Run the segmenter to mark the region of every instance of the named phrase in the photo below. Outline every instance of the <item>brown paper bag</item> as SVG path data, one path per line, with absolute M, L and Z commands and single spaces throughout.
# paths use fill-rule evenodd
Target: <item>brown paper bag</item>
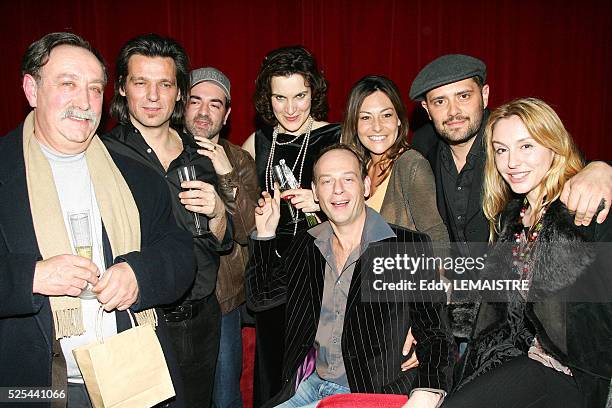
M 96 324 L 98 342 L 73 349 L 73 353 L 82 375 L 92 403 L 94 408 L 108 408 L 149 407 L 173 397 L 175 393 L 169 372 L 161 346 L 152 326 L 148 324 L 136 327 L 131 313 L 128 309 L 133 328 L 103 340 L 101 332 L 103 311 L 101 307 Z

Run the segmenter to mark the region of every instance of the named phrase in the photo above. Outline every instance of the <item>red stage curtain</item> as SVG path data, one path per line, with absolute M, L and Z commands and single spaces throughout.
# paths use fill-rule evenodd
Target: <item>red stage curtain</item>
M 0 80 L 4 103 L 0 105 L 0 135 L 13 128 L 23 119 L 28 108 L 20 86 L 19 70 L 21 55 L 30 43 L 49 31 L 72 31 L 83 36 L 102 52 L 109 64 L 112 79 L 114 59 L 122 44 L 131 37 L 146 32 L 155 32 L 176 38 L 186 47 L 194 67 L 214 64 L 231 78 L 233 107 L 229 139 L 240 144 L 253 130 L 254 110 L 251 103 L 255 77 L 262 58 L 269 50 L 283 45 L 304 44 L 318 59 L 329 81 L 330 121 L 341 121 L 346 96 L 352 84 L 365 74 L 383 74 L 397 82 L 409 107 L 416 107 L 408 100 L 407 90 L 420 68 L 439 55 L 447 53 L 466 53 L 482 58 L 488 65 L 492 107 L 520 96 L 537 96 L 552 104 L 589 159 L 612 159 L 612 149 L 605 147 L 612 132 L 612 106 L 611 92 L 612 57 L 611 26 L 612 4 L 607 0 L 563 1 L 489 0 L 454 1 L 428 0 L 380 0 L 376 2 L 356 0 L 248 0 L 211 1 L 199 0 L 157 0 L 139 1 L 95 0 L 86 2 L 74 0 L 50 1 L 24 0 L 0 2 L 2 73 Z M 422 123 L 423 115 L 418 108 L 413 123 Z M 110 101 L 113 86 L 107 86 L 105 100 Z M 112 126 L 112 121 L 105 121 L 102 127 Z

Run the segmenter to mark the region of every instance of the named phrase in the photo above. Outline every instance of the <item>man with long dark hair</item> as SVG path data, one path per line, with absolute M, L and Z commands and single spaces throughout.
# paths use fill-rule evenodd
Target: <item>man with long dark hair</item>
M 172 39 L 148 33 L 128 41 L 120 51 L 116 64 L 115 93 L 110 110 L 120 124 L 103 138 L 110 149 L 133 158 L 152 169 L 165 179 L 171 193 L 175 219 L 182 228 L 192 232 L 197 268 L 196 278 L 191 288 L 179 302 L 164 309 L 166 322 L 170 329 L 170 338 L 174 344 L 185 385 L 186 405 L 193 407 L 206 407 L 210 406 L 220 332 L 220 308 L 214 293 L 219 261 L 218 251 L 230 249 L 231 245 L 231 232 L 228 226 L 225 207 L 215 190 L 216 174 L 210 159 L 197 153 L 198 146 L 190 136 L 181 132 L 186 101 L 189 90 L 189 65 L 188 58 L 182 46 Z M 178 169 L 183 166 L 193 166 L 196 181 L 179 181 Z M 195 226 L 194 213 L 203 227 L 203 231 Z

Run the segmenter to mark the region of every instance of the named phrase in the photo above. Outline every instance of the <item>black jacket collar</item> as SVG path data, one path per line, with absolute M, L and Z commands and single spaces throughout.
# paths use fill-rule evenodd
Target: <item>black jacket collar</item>
M 0 139 L 0 153 L 9 152 L 3 155 L 3 160 L 0 161 L 0 186 L 8 183 L 17 175 L 25 173 L 25 167 L 23 159 L 23 140 L 22 136 L 23 128 L 23 122 L 18 127 Z

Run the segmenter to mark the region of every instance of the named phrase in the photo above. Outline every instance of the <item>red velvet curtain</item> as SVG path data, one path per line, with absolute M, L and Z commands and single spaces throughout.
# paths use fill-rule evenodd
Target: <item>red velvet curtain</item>
M 346 96 L 352 84 L 365 74 L 382 74 L 390 77 L 398 84 L 413 115 L 413 126 L 423 121 L 422 111 L 408 99 L 407 92 L 413 78 L 426 63 L 444 53 L 467 53 L 483 59 L 488 64 L 492 107 L 519 96 L 537 96 L 552 104 L 589 159 L 612 159 L 612 149 L 606 147 L 612 132 L 611 74 L 612 70 L 611 31 L 612 3 L 606 0 L 561 1 L 489 0 L 456 1 L 428 0 L 267 0 L 228 0 L 224 1 L 188 0 L 130 0 L 50 1 L 0 1 L 1 70 L 0 81 L 4 101 L 0 106 L 0 135 L 13 128 L 23 119 L 28 107 L 21 89 L 19 74 L 21 55 L 31 42 L 52 31 L 72 31 L 83 36 L 102 52 L 109 65 L 112 81 L 115 57 L 125 40 L 142 33 L 153 32 L 174 37 L 184 45 L 190 56 L 193 68 L 212 64 L 225 72 L 232 81 L 232 106 L 230 140 L 240 144 L 254 129 L 254 111 L 251 101 L 257 71 L 263 57 L 269 50 L 284 45 L 303 44 L 315 54 L 329 81 L 330 121 L 341 121 Z M 105 98 L 108 103 L 113 92 L 112 83 L 107 87 Z M 102 125 L 107 128 L 114 124 L 109 120 Z

